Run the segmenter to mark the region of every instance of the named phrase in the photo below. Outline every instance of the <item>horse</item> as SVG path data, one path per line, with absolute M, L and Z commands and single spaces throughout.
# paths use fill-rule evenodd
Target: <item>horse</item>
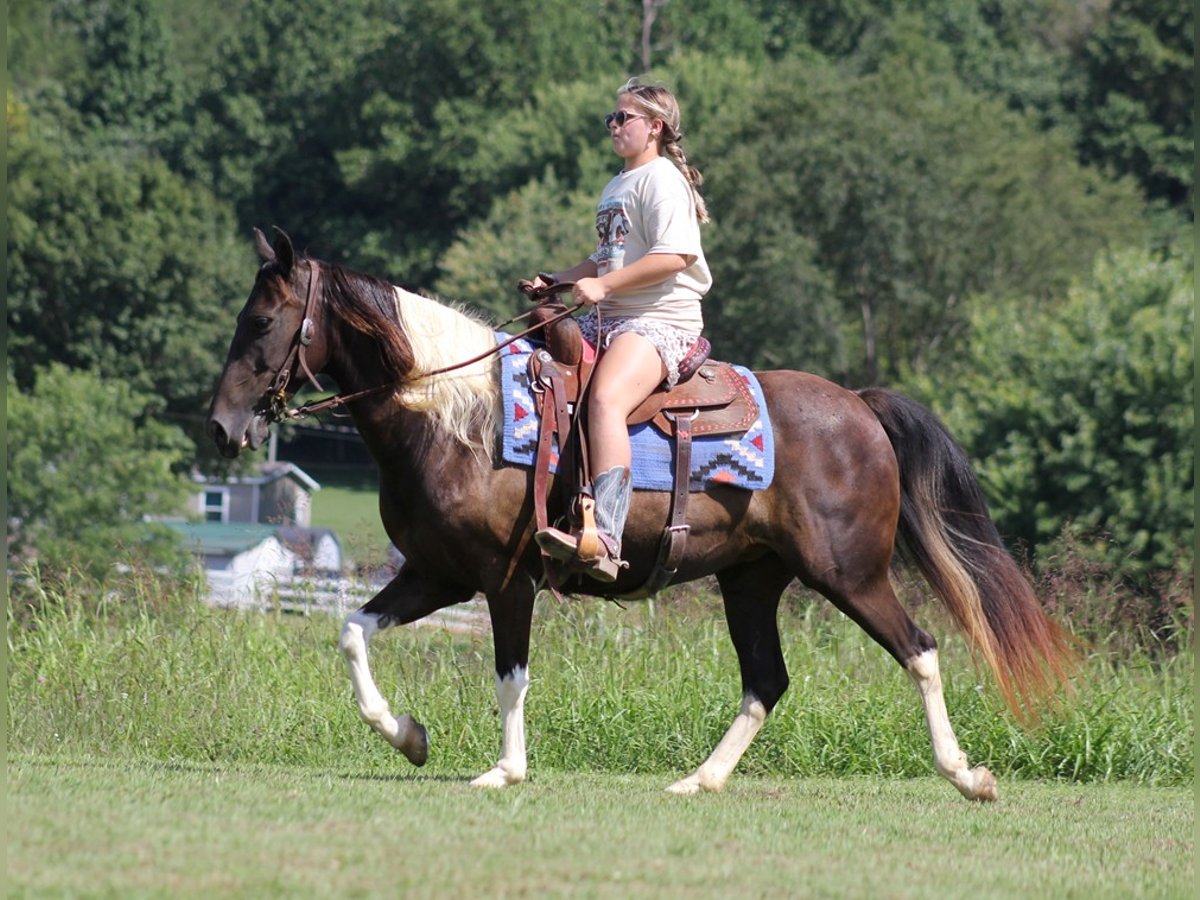
M 935 638 L 917 626 L 899 602 L 889 577 L 895 563 L 914 565 L 944 605 L 1019 722 L 1025 721 L 1069 684 L 1075 656 L 1072 637 L 1045 613 L 1025 573 L 1004 547 L 966 454 L 930 410 L 898 393 L 879 388 L 851 390 L 799 370 L 757 372 L 776 437 L 776 476 L 768 488 L 753 492 L 716 484 L 694 494 L 688 508 L 690 536 L 672 585 L 715 575 L 742 682 L 741 706 L 722 739 L 695 771 L 668 786 L 673 794 L 720 791 L 789 684 L 776 616 L 782 593 L 796 579 L 826 598 L 889 653 L 915 684 L 930 736 L 935 770 L 971 801 L 997 800 L 997 781 L 985 765 L 971 766 L 957 741 L 945 704 Z M 278 228 L 273 241 L 254 229 L 260 266 L 236 326 L 208 416 L 208 433 L 225 458 L 262 446 L 273 422 L 308 410 L 287 409 L 301 378 L 324 372 L 344 393 L 328 401 L 345 406 L 378 466 L 380 515 L 387 535 L 406 560 L 391 582 L 345 619 L 339 640 L 362 719 L 413 764 L 424 765 L 429 753 L 428 731 L 410 714 L 393 715 L 369 670 L 368 643 L 377 633 L 479 595 L 486 597 L 494 644 L 495 686 L 501 721 L 501 756 L 470 784 L 494 789 L 519 784 L 528 776 L 524 716 L 533 608 L 545 573 L 534 541 L 533 471 L 498 459 L 500 399 L 495 329 L 463 309 L 332 263 L 296 255 L 289 237 Z M 609 598 L 637 587 L 651 569 L 669 513 L 669 493 L 636 490 L 623 542 L 629 567 L 613 584 L 585 584 L 573 592 Z

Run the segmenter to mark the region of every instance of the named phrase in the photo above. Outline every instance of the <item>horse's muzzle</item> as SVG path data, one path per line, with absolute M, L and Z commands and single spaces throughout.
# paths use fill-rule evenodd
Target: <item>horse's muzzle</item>
M 262 416 L 256 414 L 251 417 L 249 421 L 240 427 L 229 427 L 216 417 L 209 417 L 207 432 L 223 457 L 231 459 L 237 457 L 245 447 L 255 451 L 265 442 L 269 431 L 269 425 Z

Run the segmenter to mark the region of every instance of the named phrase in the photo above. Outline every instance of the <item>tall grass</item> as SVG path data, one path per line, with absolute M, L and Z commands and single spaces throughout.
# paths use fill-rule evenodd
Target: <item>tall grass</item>
M 174 761 L 264 762 L 409 772 L 407 764 L 360 722 L 336 643 L 341 622 L 329 617 L 234 612 L 207 607 L 196 590 L 165 592 L 154 578 L 133 576 L 121 590 L 100 596 L 62 586 L 8 612 L 9 748 L 15 752 L 90 754 Z M 741 693 L 737 665 L 716 599 L 702 593 L 624 608 L 598 601 L 558 603 L 543 595 L 535 618 L 527 717 L 531 769 L 677 774 L 690 770 L 712 750 L 737 710 Z M 1180 785 L 1193 781 L 1192 656 L 1096 651 L 1087 660 L 1073 696 L 1031 733 L 1019 730 L 987 683 L 981 681 L 960 641 L 941 626 L 926 625 L 939 636 L 950 716 L 969 757 L 1008 777 Z M 820 604 L 798 596 L 780 614 L 792 685 L 740 767 L 743 773 L 796 777 L 857 775 L 928 776 L 932 770 L 930 747 L 916 692 L 899 668 L 855 626 Z M 492 765 L 499 743 L 490 637 L 402 627 L 382 634 L 372 644 L 373 673 L 395 712 L 411 712 L 431 730 L 432 752 L 426 772 L 456 777 L 475 774 Z

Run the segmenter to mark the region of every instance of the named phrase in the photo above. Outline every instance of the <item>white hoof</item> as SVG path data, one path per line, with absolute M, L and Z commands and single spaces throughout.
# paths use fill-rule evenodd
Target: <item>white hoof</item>
M 524 775 L 511 772 L 501 767 L 497 766 L 473 780 L 470 784 L 474 787 L 496 789 L 523 782 Z
M 702 769 L 692 775 L 669 786 L 665 791 L 679 795 L 693 795 L 702 791 L 713 793 L 722 791 L 725 784 L 725 779 L 716 777 Z
M 686 780 L 681 780 L 667 787 L 664 791 L 677 795 L 684 796 L 697 794 L 700 790 L 699 784 Z
M 699 779 L 695 776 L 691 776 L 680 780 L 669 786 L 665 790 L 666 792 L 682 796 L 698 794 L 701 790 L 701 785 Z
M 967 799 L 982 802 L 994 802 L 998 800 L 998 787 L 995 777 L 985 766 L 978 766 L 970 770 L 972 777 L 972 782 L 968 789 L 959 789 Z

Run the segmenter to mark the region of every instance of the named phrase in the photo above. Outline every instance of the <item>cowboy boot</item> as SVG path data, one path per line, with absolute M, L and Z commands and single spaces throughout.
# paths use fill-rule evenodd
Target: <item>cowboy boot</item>
M 580 533 L 571 535 L 555 528 L 548 528 L 538 532 L 534 539 L 550 557 L 574 563 L 573 568 L 600 581 L 614 582 L 620 569 L 629 565 L 620 559 L 622 536 L 631 501 L 632 487 L 629 469 L 618 465 L 597 476 L 592 483 L 592 497 L 584 497 L 582 503 L 584 523 Z
M 615 582 L 620 569 L 629 565 L 620 558 L 623 533 L 630 506 L 632 490 L 630 473 L 628 467 L 616 466 L 600 474 L 593 480 L 592 489 L 595 500 L 595 531 L 585 528 L 579 537 L 577 553 L 578 562 L 583 566 L 582 573 L 602 582 Z

